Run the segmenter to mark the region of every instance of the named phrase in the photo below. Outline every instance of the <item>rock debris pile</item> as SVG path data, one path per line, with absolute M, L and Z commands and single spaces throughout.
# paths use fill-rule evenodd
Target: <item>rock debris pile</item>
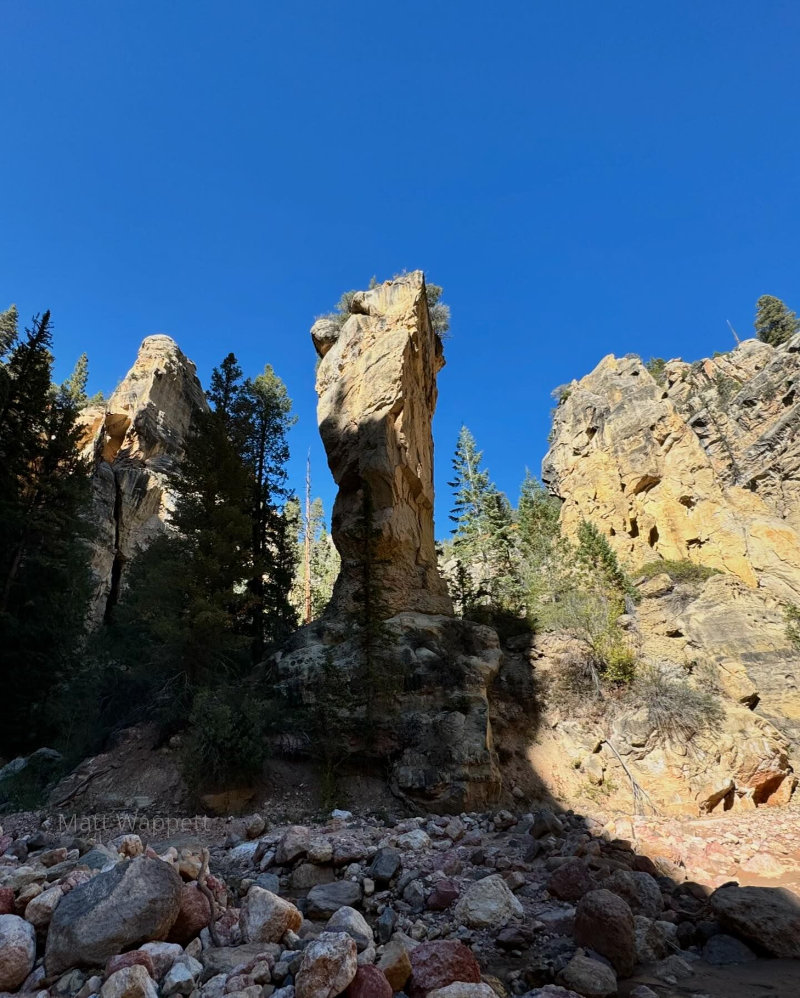
M 137 835 L 126 834 L 106 844 L 40 831 L 25 837 L 2 836 L 0 863 L 0 990 L 44 998 L 224 998 L 393 998 L 488 998 L 511 995 L 601 998 L 618 994 L 621 981 L 627 980 L 625 994 L 643 998 L 656 992 L 627 979 L 646 970 L 648 980 L 668 990 L 703 966 L 751 963 L 764 957 L 800 958 L 800 898 L 786 890 L 726 885 L 714 890 L 664 875 L 668 862 L 636 855 L 630 842 L 613 838 L 591 819 L 543 810 L 518 817 L 507 811 L 405 819 L 390 825 L 340 812 L 325 825 L 269 828 L 258 814 L 235 824 L 223 845 L 208 852 L 201 846 L 145 845 Z

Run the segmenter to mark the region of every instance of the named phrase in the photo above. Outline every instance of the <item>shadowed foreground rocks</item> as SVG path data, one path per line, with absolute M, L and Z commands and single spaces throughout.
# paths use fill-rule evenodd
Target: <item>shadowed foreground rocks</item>
M 638 855 L 628 841 L 613 838 L 588 818 L 542 810 L 517 816 L 506 811 L 404 819 L 392 824 L 345 814 L 320 825 L 267 827 L 259 816 L 231 825 L 225 844 L 211 848 L 211 872 L 204 878 L 200 844 L 150 847 L 132 834 L 103 845 L 42 831 L 13 840 L 7 835 L 0 861 L 0 900 L 13 911 L 0 915 L 0 981 L 5 989 L 45 998 L 173 998 L 222 998 L 223 994 L 245 998 L 391 998 L 501 998 L 512 995 L 594 998 L 684 995 L 698 980 L 711 998 L 748 993 L 715 989 L 712 982 L 746 973 L 752 981 L 776 968 L 773 996 L 791 998 L 800 984 L 800 961 L 770 961 L 768 955 L 799 957 L 800 898 L 790 891 L 727 885 L 715 890 L 665 875 L 669 859 Z M 204 887 L 214 899 L 213 932 L 207 909 L 192 900 Z M 175 925 L 190 925 L 195 917 L 193 937 L 173 943 Z

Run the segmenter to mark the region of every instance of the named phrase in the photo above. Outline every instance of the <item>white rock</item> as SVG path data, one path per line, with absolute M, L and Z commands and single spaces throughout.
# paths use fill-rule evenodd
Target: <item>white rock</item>
M 521 917 L 525 912 L 520 902 L 514 895 L 500 875 L 495 874 L 478 881 L 471 885 L 457 903 L 454 913 L 458 921 L 472 928 L 503 927 L 515 917 Z
M 359 953 L 365 950 L 374 943 L 373 931 L 362 915 L 352 907 L 344 906 L 336 911 L 327 922 L 326 931 L 331 932 L 345 932 L 355 940 Z
M 398 848 L 412 851 L 416 851 L 425 848 L 429 848 L 431 844 L 430 838 L 424 830 L 418 828 L 407 832 L 399 836 L 396 843 Z

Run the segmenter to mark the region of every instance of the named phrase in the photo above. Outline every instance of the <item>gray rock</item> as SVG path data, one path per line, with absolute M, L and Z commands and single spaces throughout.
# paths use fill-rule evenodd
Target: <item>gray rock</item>
M 75 965 L 101 966 L 108 957 L 143 943 L 165 937 L 178 915 L 182 885 L 181 878 L 173 867 L 157 859 L 139 857 L 133 860 L 120 863 L 111 870 L 100 874 L 66 894 L 56 908 L 50 925 L 45 953 L 45 962 L 48 974 L 55 974 Z
M 709 964 L 723 966 L 747 963 L 757 959 L 756 955 L 746 944 L 735 938 L 724 933 L 720 933 L 711 937 L 702 949 L 702 957 Z
M 634 914 L 644 915 L 650 918 L 658 918 L 664 907 L 663 900 L 659 886 L 653 877 L 645 872 L 622 870 L 617 870 L 602 885 L 625 900 Z
M 617 993 L 617 978 L 613 969 L 606 964 L 587 956 L 580 948 L 560 974 L 561 981 L 566 987 L 574 989 L 585 998 L 606 998 Z
M 400 854 L 397 850 L 390 848 L 381 848 L 375 855 L 369 870 L 370 875 L 377 883 L 382 884 L 388 883 L 395 876 L 399 869 L 401 864 L 401 858 Z
M 355 941 L 359 952 L 364 951 L 374 943 L 374 937 L 372 929 L 361 914 L 351 907 L 346 906 L 337 910 L 331 917 L 326 926 L 326 931 L 333 932 L 344 932 L 351 936 Z
M 379 944 L 386 944 L 390 939 L 394 931 L 397 924 L 398 918 L 397 912 L 391 907 L 387 906 L 377 920 L 376 925 L 378 940 Z
M 774 957 L 800 960 L 800 898 L 791 891 L 781 888 L 725 886 L 718 889 L 711 895 L 711 903 L 714 914 L 722 926 L 761 948 Z
M 198 961 L 190 957 L 186 957 L 174 964 L 167 973 L 161 986 L 161 991 L 163 998 L 168 998 L 172 995 L 190 995 L 194 989 L 203 967 Z
M 353 907 L 361 900 L 361 890 L 359 885 L 350 881 L 342 880 L 330 884 L 318 885 L 312 888 L 307 897 L 307 913 L 310 918 L 327 919 L 341 908 L 346 906 Z

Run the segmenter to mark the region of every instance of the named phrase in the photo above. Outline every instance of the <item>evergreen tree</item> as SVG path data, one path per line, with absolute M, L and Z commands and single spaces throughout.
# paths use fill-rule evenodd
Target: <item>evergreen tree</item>
M 286 387 L 268 364 L 263 373 L 254 379 L 247 379 L 237 393 L 233 405 L 234 439 L 241 444 L 243 459 L 251 474 L 250 504 L 252 572 L 248 585 L 251 598 L 253 653 L 256 660 L 260 659 L 268 646 L 286 638 L 297 625 L 297 615 L 289 600 L 295 569 L 291 531 L 282 510 L 288 497 L 286 464 L 289 456 L 287 434 L 294 421 Z
M 11 305 L 6 311 L 0 312 L 0 363 L 4 360 L 10 350 L 16 341 L 18 333 L 18 312 L 15 305 Z
M 322 500 L 316 497 L 311 504 L 308 527 L 310 546 L 309 558 L 311 609 L 311 620 L 319 619 L 329 603 L 340 566 L 340 558 L 327 529 Z M 301 519 L 299 501 L 293 497 L 286 506 L 289 523 L 296 524 L 295 543 L 297 565 L 291 593 L 291 602 L 302 619 L 305 608 L 305 545 L 306 523 Z
M 78 408 L 84 407 L 88 401 L 86 390 L 88 379 L 88 357 L 86 353 L 82 353 L 79 358 L 70 376 L 63 384 L 63 390 L 71 397 Z
M 450 519 L 455 525 L 452 531 L 456 548 L 470 557 L 480 551 L 485 552 L 485 540 L 488 532 L 487 511 L 493 488 L 490 481 L 489 472 L 481 467 L 482 452 L 478 451 L 474 437 L 466 426 L 461 426 L 453 461 L 454 479 L 448 483 L 454 493 L 454 501 Z
M 579 525 L 577 533 L 578 546 L 576 552 L 578 561 L 590 576 L 590 584 L 597 590 L 601 591 L 616 607 L 617 613 L 622 612 L 627 599 L 638 601 L 639 597 L 635 587 L 619 563 L 616 555 L 607 540 L 593 524 L 583 519 Z
M 2 315 L 6 359 L 0 366 L 0 646 L 3 650 L 3 686 L 8 712 L 0 741 L 0 752 L 17 751 L 47 735 L 44 701 L 57 677 L 72 668 L 83 635 L 90 591 L 88 529 L 83 517 L 89 497 L 89 470 L 79 453 L 78 405 L 68 390 L 51 385 L 52 341 L 49 312 L 37 317 L 21 339 L 16 332 L 15 313 Z
M 778 298 L 768 295 L 763 295 L 757 301 L 754 325 L 758 339 L 771 345 L 778 346 L 790 339 L 800 328 L 800 319 Z
M 491 482 L 488 470 L 481 468 L 482 456 L 470 431 L 462 425 L 453 462 L 455 477 L 449 484 L 454 491 L 454 504 L 450 518 L 455 524 L 453 531 L 453 551 L 455 559 L 453 596 L 462 615 L 475 616 L 477 607 L 485 605 L 513 616 L 523 611 L 524 602 L 518 569 L 518 544 L 517 531 L 512 508 L 506 496 Z

